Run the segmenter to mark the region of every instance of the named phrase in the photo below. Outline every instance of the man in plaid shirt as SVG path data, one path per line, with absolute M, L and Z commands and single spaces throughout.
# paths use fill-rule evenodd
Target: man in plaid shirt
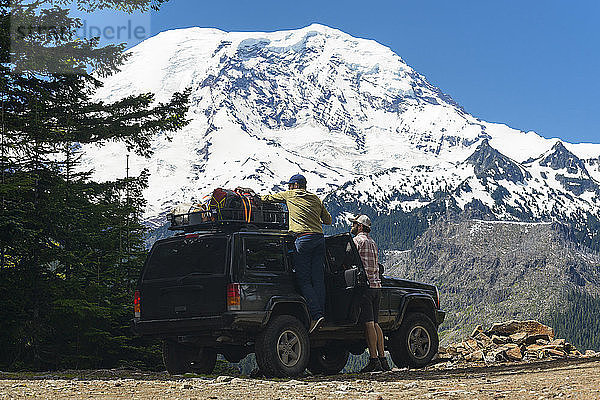
M 360 321 L 365 324 L 365 328 L 366 338 L 370 356 L 370 361 L 360 372 L 387 371 L 391 370 L 385 356 L 383 333 L 378 323 L 378 318 L 381 296 L 381 281 L 379 271 L 377 248 L 375 243 L 369 234 L 371 230 L 371 220 L 365 215 L 359 215 L 348 220 L 352 223 L 351 233 L 355 235 L 354 241 L 366 272 L 369 284 L 367 289 L 361 300 L 361 308 Z

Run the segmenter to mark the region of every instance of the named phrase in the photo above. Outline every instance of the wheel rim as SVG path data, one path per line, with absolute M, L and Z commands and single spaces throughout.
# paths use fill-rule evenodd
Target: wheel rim
M 409 350 L 413 357 L 417 359 L 422 359 L 426 358 L 430 350 L 431 344 L 431 340 L 430 336 L 428 332 L 424 327 L 420 326 L 415 326 L 410 332 L 408 336 L 408 346 Z
M 301 347 L 300 339 L 296 333 L 290 330 L 286 330 L 281 333 L 277 342 L 277 352 L 279 359 L 284 366 L 289 367 L 293 367 L 299 362 L 302 348 Z

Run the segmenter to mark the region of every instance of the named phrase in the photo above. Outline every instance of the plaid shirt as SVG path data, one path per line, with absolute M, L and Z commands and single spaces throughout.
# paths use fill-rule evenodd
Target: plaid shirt
M 371 237 L 366 232 L 360 232 L 353 239 L 364 266 L 371 289 L 372 288 L 381 288 L 381 282 L 379 274 L 378 258 L 377 253 L 377 246 Z

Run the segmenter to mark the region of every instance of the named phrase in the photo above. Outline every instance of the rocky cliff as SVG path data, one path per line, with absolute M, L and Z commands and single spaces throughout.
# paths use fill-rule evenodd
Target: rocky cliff
M 388 252 L 386 274 L 435 284 L 439 287 L 443 308 L 449 312 L 443 327 L 442 336 L 446 342 L 466 334 L 477 325 L 489 325 L 493 322 L 510 319 L 535 319 L 546 322 L 553 327 L 564 337 L 577 342 L 570 336 L 576 336 L 586 343 L 575 343 L 583 347 L 600 348 L 600 330 L 597 323 L 600 291 L 600 255 L 574 242 L 567 227 L 557 223 L 530 223 L 469 220 L 447 221 L 439 220 L 420 237 L 416 240 L 413 249 L 405 252 Z

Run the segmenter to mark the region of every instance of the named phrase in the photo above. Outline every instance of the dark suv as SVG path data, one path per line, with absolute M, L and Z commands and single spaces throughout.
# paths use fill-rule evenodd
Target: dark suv
M 297 376 L 307 368 L 314 374 L 336 374 L 346 365 L 349 353 L 362 354 L 366 347 L 363 326 L 358 323 L 360 296 L 367 285 L 365 271 L 350 234 L 326 237 L 327 258 L 325 276 L 327 293 L 326 324 L 313 334 L 308 335 L 309 319 L 306 303 L 296 285 L 293 260 L 294 238 L 286 231 L 242 228 L 233 230 L 224 229 L 181 234 L 155 242 L 149 254 L 135 292 L 135 316 L 132 326 L 136 334 L 163 338 L 163 359 L 168 373 L 178 374 L 186 372 L 209 373 L 213 370 L 217 354 L 222 354 L 229 362 L 237 362 L 253 351 L 260 369 L 266 376 Z M 382 277 L 382 297 L 379 315 L 379 322 L 386 338 L 386 348 L 397 366 L 423 367 L 430 362 L 438 350 L 437 328 L 446 314 L 440 310 L 438 290 L 434 286 L 411 281 Z

